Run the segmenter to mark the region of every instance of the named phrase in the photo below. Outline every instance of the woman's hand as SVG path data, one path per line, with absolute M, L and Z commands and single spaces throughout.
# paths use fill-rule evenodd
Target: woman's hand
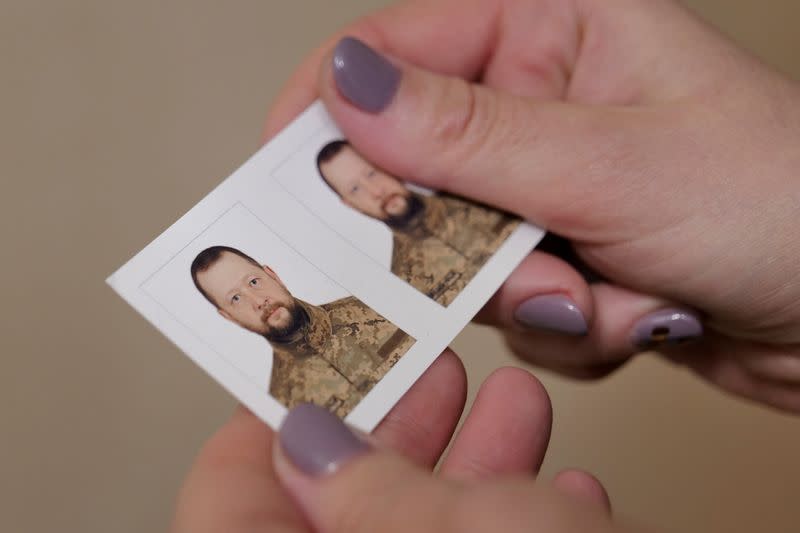
M 240 408 L 232 418 L 205 446 L 196 460 L 180 494 L 173 529 L 175 533 L 282 531 L 303 532 L 310 529 L 304 510 L 296 507 L 290 494 L 282 487 L 273 465 L 274 433 L 246 409 Z M 479 480 L 511 476 L 533 476 L 539 468 L 548 444 L 551 421 L 551 407 L 546 393 L 539 382 L 528 373 L 518 369 L 506 368 L 497 371 L 483 384 L 470 412 L 439 470 L 439 477 L 468 486 Z M 372 434 L 372 442 L 386 450 L 393 450 L 418 472 L 430 471 L 440 458 L 454 431 L 464 405 L 466 388 L 465 372 L 458 358 L 449 350 L 442 354 L 401 400 Z M 604 510 L 608 509 L 607 497 L 601 485 L 587 474 L 572 470 L 561 473 L 554 481 L 554 486 L 564 494 Z M 309 434 L 307 439 L 295 440 L 295 454 L 304 444 L 307 460 L 321 462 L 336 446 L 336 435 Z M 386 502 L 381 495 L 356 494 L 340 491 L 338 497 L 344 500 L 357 496 L 362 500 L 355 508 L 366 511 L 373 502 L 375 511 Z M 408 515 L 417 511 L 409 507 Z
M 356 533 L 365 532 L 463 533 L 497 531 L 508 532 L 577 533 L 630 531 L 612 521 L 603 490 L 593 479 L 583 474 L 560 475 L 554 487 L 534 481 L 532 476 L 523 474 L 485 477 L 478 482 L 462 475 L 454 479 L 446 461 L 441 478 L 432 476 L 424 469 L 388 450 L 375 449 L 354 434 L 338 419 L 322 408 L 308 404 L 291 410 L 281 429 L 275 452 L 275 472 L 315 531 Z M 504 447 L 513 450 L 513 433 L 503 437 Z
M 591 284 L 570 264 L 555 255 L 537 250 L 521 265 L 482 312 L 481 319 L 502 328 L 512 350 L 523 359 L 575 377 L 601 377 L 644 349 L 656 349 L 726 390 L 775 407 L 800 412 L 800 243 L 794 234 L 800 215 L 800 91 L 798 86 L 739 49 L 670 0 L 427 0 L 404 2 L 364 18 L 331 39 L 302 65 L 274 106 L 267 123 L 267 136 L 275 133 L 319 96 L 354 147 L 388 172 L 434 188 L 470 197 L 515 213 L 570 240 L 578 258 L 602 278 Z

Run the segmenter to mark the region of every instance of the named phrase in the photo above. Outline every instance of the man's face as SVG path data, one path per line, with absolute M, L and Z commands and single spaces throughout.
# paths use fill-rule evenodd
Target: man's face
M 230 320 L 251 331 L 268 337 L 285 335 L 295 329 L 295 316 L 296 302 L 274 272 L 267 267 L 260 267 L 233 253 L 223 252 L 219 259 L 206 270 L 198 273 L 197 278 L 199 284 L 217 305 L 220 314 Z
M 347 205 L 369 216 L 380 220 L 401 219 L 409 209 L 410 192 L 399 180 L 375 167 L 349 146 L 345 146 L 330 160 L 320 164 L 320 169 L 329 183 Z

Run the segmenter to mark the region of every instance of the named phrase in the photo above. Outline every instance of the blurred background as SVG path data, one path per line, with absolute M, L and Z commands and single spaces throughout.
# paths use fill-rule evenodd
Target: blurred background
M 0 415 L 2 422 L 0 469 L 0 531 L 137 532 L 167 529 L 177 490 L 197 450 L 233 410 L 234 400 L 104 285 L 104 278 L 172 223 L 256 150 L 267 106 L 298 62 L 325 37 L 357 16 L 389 2 L 376 0 L 210 1 L 0 1 L 0 177 L 0 234 L 2 238 Z M 667 531 L 704 532 L 798 531 L 800 483 L 800 417 L 793 418 L 722 395 L 681 370 L 645 355 L 601 383 L 579 384 L 536 370 L 552 396 L 555 418 L 551 449 L 543 471 L 546 478 L 567 465 L 589 469 L 606 482 L 617 512 Z M 689 7 L 770 63 L 800 79 L 800 4 L 794 0 L 691 0 Z M 493 331 L 470 325 L 453 344 L 468 368 L 472 393 L 493 368 L 514 363 Z

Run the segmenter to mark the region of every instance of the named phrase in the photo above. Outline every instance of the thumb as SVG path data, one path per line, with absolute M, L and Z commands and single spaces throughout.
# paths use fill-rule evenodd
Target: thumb
M 393 531 L 391 524 L 404 524 L 402 529 L 421 533 L 446 530 L 437 526 L 435 508 L 429 503 L 434 501 L 441 505 L 452 506 L 455 492 L 445 485 L 433 482 L 428 473 L 392 453 L 374 450 L 367 442 L 354 434 L 343 422 L 323 408 L 310 404 L 303 404 L 290 411 L 282 425 L 274 455 L 276 472 L 311 524 L 314 531 L 331 532 L 360 532 Z
M 640 130 L 648 126 L 645 109 L 573 104 L 520 97 L 456 78 L 437 74 L 385 57 L 355 38 L 343 38 L 336 46 L 329 61 L 323 63 L 319 90 L 326 107 L 349 141 L 365 158 L 390 173 L 422 185 L 468 197 L 510 211 L 557 232 L 566 229 L 574 233 L 577 222 L 585 222 L 588 228 L 596 227 L 595 221 L 577 220 L 595 212 L 601 218 L 605 198 L 617 198 L 632 185 L 621 178 L 618 163 L 632 164 L 632 149 L 643 137 Z M 619 217 L 616 206 L 609 214 Z
M 601 506 L 583 504 L 577 500 L 544 488 L 525 478 L 483 482 L 471 485 L 438 478 L 394 453 L 374 449 L 353 433 L 336 417 L 321 407 L 305 404 L 295 408 L 287 415 L 279 434 L 280 446 L 273 447 L 276 473 L 315 531 L 338 533 L 412 531 L 416 533 L 465 533 L 483 531 L 529 531 L 533 524 L 539 526 L 538 531 L 556 533 L 617 531 Z

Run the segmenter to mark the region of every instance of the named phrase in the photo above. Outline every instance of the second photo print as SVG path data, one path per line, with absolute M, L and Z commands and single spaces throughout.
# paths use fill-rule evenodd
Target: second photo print
M 275 179 L 314 215 L 373 260 L 378 262 L 403 281 L 445 308 L 454 301 L 480 270 L 520 224 L 518 219 L 501 211 L 447 194 L 433 192 L 409 185 L 402 179 L 383 170 L 364 157 L 344 138 L 329 139 L 321 135 L 285 162 L 274 174 Z

